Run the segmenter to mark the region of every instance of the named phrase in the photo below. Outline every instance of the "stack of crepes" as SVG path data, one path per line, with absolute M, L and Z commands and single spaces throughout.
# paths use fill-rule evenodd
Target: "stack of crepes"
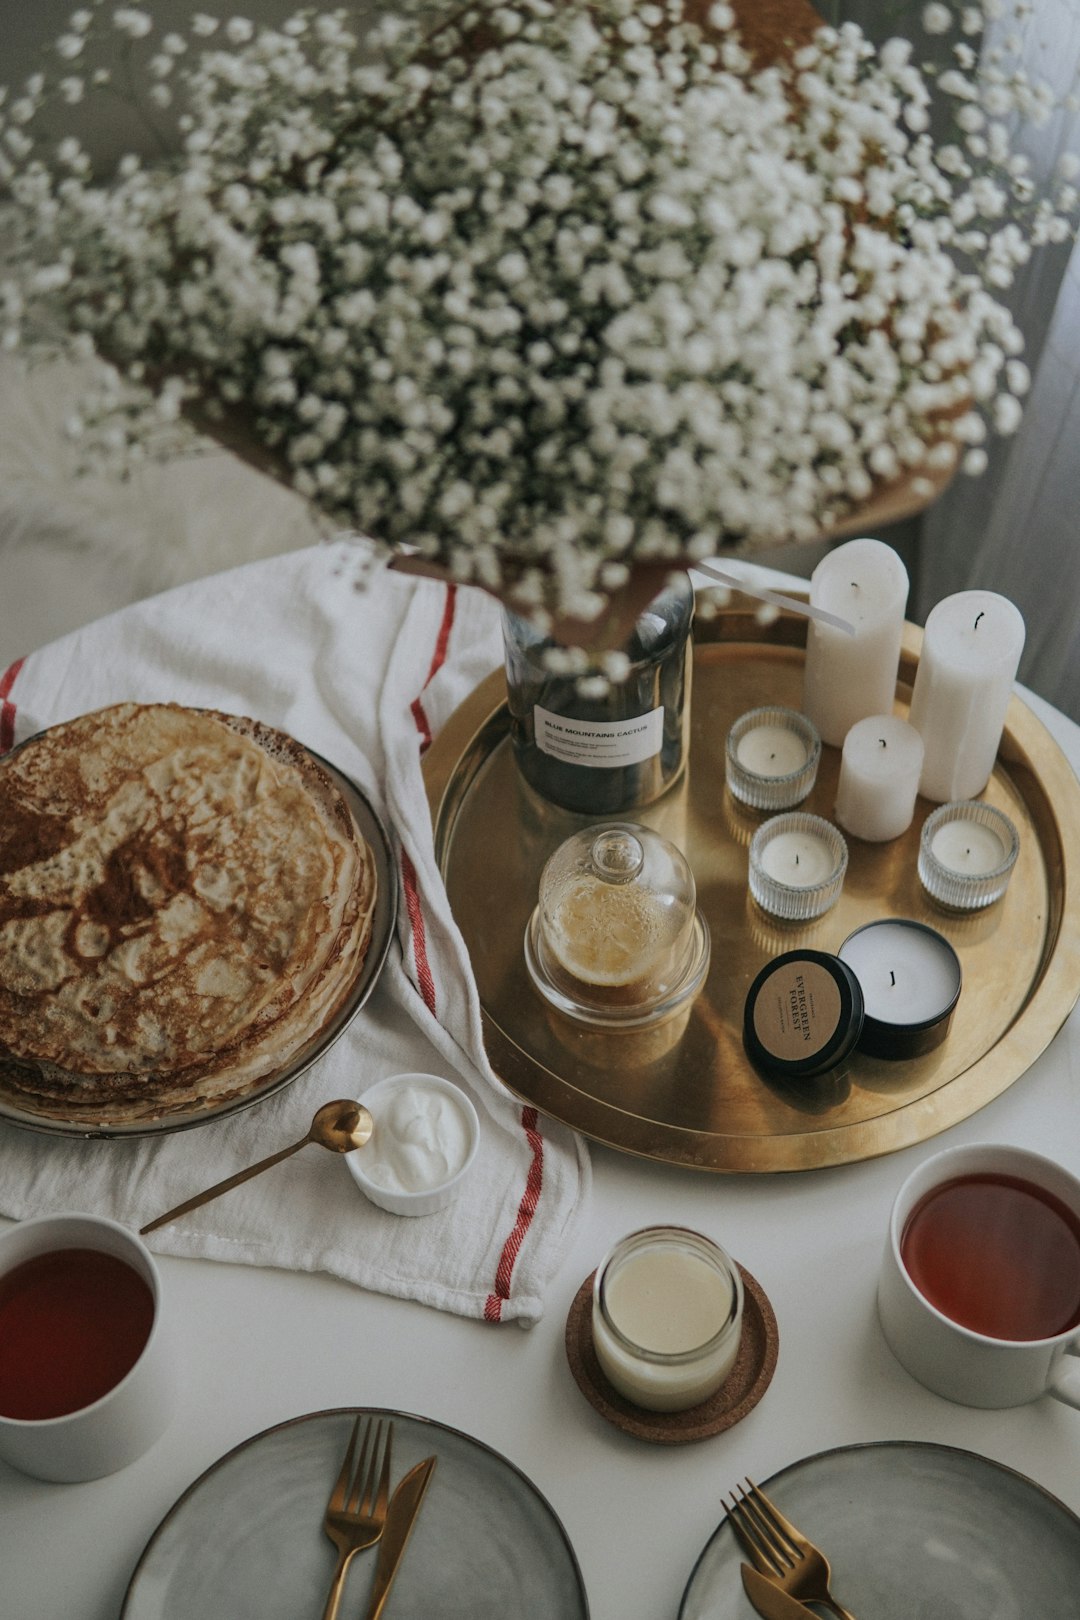
M 342 794 L 322 765 L 290 737 L 251 720 L 172 705 L 127 703 L 99 710 L 39 734 L 0 763 L 0 1098 L 30 1114 L 76 1126 L 112 1126 L 203 1110 L 252 1093 L 288 1067 L 350 999 L 369 947 L 376 896 L 375 859 Z

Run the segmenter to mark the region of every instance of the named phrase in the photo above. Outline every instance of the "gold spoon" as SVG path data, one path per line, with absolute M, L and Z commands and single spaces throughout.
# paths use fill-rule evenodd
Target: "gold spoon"
M 224 1180 L 168 1211 L 140 1229 L 140 1235 L 145 1235 L 176 1218 L 197 1208 L 278 1163 L 312 1142 L 339 1153 L 346 1153 L 363 1146 L 370 1139 L 373 1129 L 372 1116 L 366 1108 L 351 1100 L 338 1100 L 326 1103 L 315 1113 L 310 1129 L 304 1138 Z

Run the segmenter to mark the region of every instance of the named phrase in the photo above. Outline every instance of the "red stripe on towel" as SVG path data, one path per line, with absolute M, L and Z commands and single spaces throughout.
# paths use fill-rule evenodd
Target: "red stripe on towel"
M 426 950 L 426 932 L 415 867 L 407 852 L 402 848 L 401 855 L 402 878 L 412 935 L 417 981 L 424 1001 L 432 1015 L 436 1016 L 436 996 L 434 980 Z M 452 584 L 447 587 L 443 613 L 429 669 L 422 690 L 429 684 L 445 661 L 456 608 L 457 586 Z M 411 705 L 411 711 L 421 737 L 421 753 L 429 746 L 432 739 L 429 723 L 418 695 Z
M 536 1213 L 543 1186 L 543 1138 L 538 1128 L 538 1111 L 528 1105 L 521 1110 L 521 1121 L 532 1155 L 521 1200 L 514 1225 L 504 1244 L 496 1270 L 495 1285 L 484 1306 L 484 1319 L 493 1322 L 501 1321 L 503 1301 L 510 1297 L 512 1277 L 518 1255 Z M 424 1001 L 434 1016 L 436 1009 L 434 981 L 427 955 L 425 927 L 414 865 L 403 849 L 401 855 L 406 904 L 411 924 L 417 977 Z M 455 616 L 457 587 L 450 585 L 431 663 L 422 691 L 427 687 L 445 661 Z M 431 744 L 432 732 L 419 695 L 411 704 L 411 712 L 420 734 L 422 753 Z
M 430 667 L 421 691 L 427 687 L 445 661 L 456 609 L 457 585 L 451 584 L 447 588 L 443 614 Z M 429 747 L 432 740 L 430 725 L 423 707 L 420 695 L 411 704 L 411 712 L 421 738 L 421 754 Z
M 436 1016 L 436 997 L 434 980 L 426 950 L 426 932 L 414 864 L 406 851 L 401 849 L 402 878 L 407 910 L 411 927 L 417 980 L 424 1001 L 432 1015 Z
M 521 1110 L 521 1123 L 532 1153 L 525 1190 L 520 1203 L 515 1224 L 504 1245 L 497 1267 L 494 1291 L 488 1296 L 484 1309 L 484 1319 L 493 1322 L 501 1321 L 502 1302 L 509 1298 L 513 1271 L 520 1250 L 535 1215 L 543 1187 L 543 1138 L 538 1128 L 538 1115 L 535 1107 L 527 1106 Z
M 24 662 L 24 658 L 18 658 L 7 670 L 0 680 L 0 755 L 11 749 L 14 743 L 16 710 L 16 705 L 9 700 L 9 695 Z

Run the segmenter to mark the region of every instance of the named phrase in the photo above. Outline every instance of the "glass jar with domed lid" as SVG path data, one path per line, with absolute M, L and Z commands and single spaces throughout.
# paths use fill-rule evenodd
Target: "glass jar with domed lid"
M 656 1024 L 687 1007 L 702 987 L 709 967 L 710 943 L 707 925 L 697 906 L 695 881 L 683 854 L 674 844 L 644 825 L 619 822 L 590 826 L 570 836 L 549 858 L 541 874 L 537 903 L 525 933 L 526 963 L 534 985 L 551 1007 L 578 1022 L 611 1029 L 636 1029 Z

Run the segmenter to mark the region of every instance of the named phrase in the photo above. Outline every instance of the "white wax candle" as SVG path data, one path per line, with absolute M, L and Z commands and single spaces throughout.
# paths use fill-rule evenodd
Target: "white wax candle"
M 644 1249 L 628 1258 L 610 1278 L 606 1296 L 610 1319 L 633 1344 L 649 1352 L 680 1354 L 702 1348 L 720 1332 L 732 1311 L 733 1290 L 729 1280 L 692 1253 L 682 1253 L 673 1249 Z
M 838 824 L 857 837 L 870 841 L 886 841 L 900 836 L 911 824 L 923 762 L 924 748 L 920 734 L 896 716 L 886 715 L 865 718 L 852 727 L 844 741 L 835 813 Z
M 1016 607 L 1003 597 L 983 590 L 956 593 L 937 604 L 928 616 L 912 698 L 910 722 L 923 736 L 925 753 L 920 792 L 937 802 L 975 798 L 982 792 L 992 772 L 1025 636 L 1024 620 Z
M 799 770 L 807 763 L 808 751 L 805 743 L 794 731 L 782 726 L 764 724 L 752 728 L 743 735 L 736 748 L 736 757 L 743 768 L 763 777 L 778 778 Z
M 954 954 L 939 934 L 897 918 L 868 925 L 852 934 L 842 945 L 838 956 L 853 970 L 863 992 L 866 1015 L 886 1024 L 921 1025 L 942 1016 L 954 1001 L 960 986 L 959 968 Z
M 1002 865 L 1007 853 L 1005 844 L 993 829 L 972 820 L 961 818 L 942 824 L 930 840 L 930 849 L 943 868 L 967 876 L 985 876 L 995 871 Z
M 766 844 L 760 853 L 760 864 L 763 871 L 774 880 L 795 888 L 810 888 L 825 881 L 833 871 L 835 863 L 833 854 L 826 842 L 813 832 L 784 831 L 779 833 Z
M 874 539 L 858 539 L 834 549 L 818 565 L 811 576 L 810 603 L 844 618 L 855 627 L 855 635 L 813 620 L 808 624 L 802 710 L 816 726 L 824 742 L 839 746 L 854 723 L 870 715 L 892 711 L 908 588 L 908 573 L 894 549 Z

